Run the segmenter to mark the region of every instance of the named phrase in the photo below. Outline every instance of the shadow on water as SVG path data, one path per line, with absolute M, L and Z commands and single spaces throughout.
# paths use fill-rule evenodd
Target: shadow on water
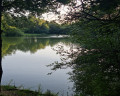
M 79 46 L 75 46 L 75 48 L 73 48 L 68 54 L 67 52 L 60 49 L 61 50 L 57 50 L 61 55 L 63 54 L 67 56 L 68 56 L 65 60 L 65 62 L 67 58 L 72 58 L 72 61 L 65 63 L 67 62 L 60 64 L 62 63 L 56 63 L 53 65 L 52 65 L 55 70 L 61 68 L 65 66 L 67 66 L 71 65 L 72 69 L 72 72 L 69 73 L 70 77 L 70 79 L 73 83 L 76 96 L 120 96 L 120 60 L 118 57 L 120 56 L 118 52 L 117 53 L 112 50 L 88 50 Z
M 74 87 L 75 87 L 76 94 L 80 94 L 80 96 L 119 96 L 120 94 L 120 66 L 116 59 L 114 54 L 105 55 L 102 53 L 95 51 L 94 52 L 86 53 L 85 53 L 81 56 L 75 62 L 78 64 L 73 67 L 73 72 L 71 74 L 71 79 L 74 83 Z

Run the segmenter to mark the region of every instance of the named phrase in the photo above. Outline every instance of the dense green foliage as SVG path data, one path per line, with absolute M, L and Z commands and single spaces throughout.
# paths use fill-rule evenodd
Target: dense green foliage
M 21 89 L 17 87 L 14 85 L 15 86 L 9 85 L 4 85 L 2 86 L 1 87 L 2 91 L 3 90 L 1 94 L 0 92 L 0 96 L 58 96 L 58 94 L 57 93 L 53 93 L 49 90 L 47 90 L 47 91 L 43 93 L 43 91 L 42 93 L 40 89 L 36 90 L 38 91 L 33 91 L 29 89 Z
M 65 4 L 71 1 L 72 0 L 36 0 L 38 1 L 34 0 L 1 0 L 0 3 L 0 16 L 2 16 L 2 20 L 0 19 L 2 21 L 1 28 L 1 29 L 5 32 L 1 34 L 7 36 L 22 36 L 23 34 L 23 32 L 28 33 L 32 33 L 32 34 L 36 33 L 38 34 L 42 33 L 46 34 L 46 33 L 48 34 L 49 33 L 49 29 L 48 24 L 46 21 L 36 18 L 33 16 L 31 16 L 27 18 L 25 16 L 26 12 L 27 13 L 37 16 L 35 15 L 40 15 L 45 12 L 52 11 L 54 11 L 54 8 L 60 7 L 57 5 L 64 4 Z M 13 15 L 13 16 L 9 16 L 9 15 L 4 12 L 7 12 Z M 19 16 L 13 18 L 14 15 Z M 60 32 L 55 32 L 53 33 L 57 33 L 59 34 Z M 61 27 L 57 24 L 57 29 L 58 27 L 58 26 Z M 61 32 L 63 33 L 65 33 L 66 32 Z M 22 17 L 18 17 L 20 16 L 22 16 Z M 55 23 L 54 25 L 56 25 Z M 54 28 L 55 30 L 55 27 Z M 9 30 L 11 31 L 8 31 Z
M 64 59 L 64 57 L 63 58 L 63 62 L 61 63 L 55 63 L 53 70 L 54 69 L 55 70 L 64 66 L 72 66 L 73 70 L 70 74 L 71 75 L 71 79 L 74 83 L 74 85 L 75 91 L 77 96 L 119 96 L 120 92 L 120 40 L 120 23 L 119 25 L 120 17 L 120 7 L 119 9 L 120 1 L 118 0 L 79 0 L 81 1 L 81 5 L 79 6 L 73 5 L 73 11 L 69 14 L 70 16 L 69 21 L 73 20 L 74 21 L 71 26 L 71 30 L 72 32 L 71 36 L 74 43 L 75 41 L 76 45 L 77 46 L 72 45 L 74 46 L 68 51 L 63 51 L 62 47 L 56 52 L 60 52 L 61 56 L 66 56 L 68 57 Z M 64 61 L 68 60 L 68 62 L 67 63 Z M 69 60 L 71 57 L 71 61 Z
M 72 74 L 72 79 L 75 83 L 76 92 L 77 92 L 82 95 L 88 95 L 93 96 L 91 95 L 100 96 L 117 96 L 120 94 L 119 92 L 120 86 L 119 88 L 120 82 L 120 76 L 119 78 L 120 72 L 120 65 L 119 67 L 120 62 L 119 57 L 120 59 L 120 50 L 119 52 L 120 44 L 120 40 L 119 36 L 120 34 L 120 30 L 118 26 L 113 23 L 112 24 L 110 23 L 106 25 L 102 25 L 97 21 L 92 21 L 90 22 L 79 22 L 79 25 L 77 22 L 77 26 L 80 26 L 79 29 L 74 29 L 73 36 L 77 37 L 74 40 L 80 44 L 81 44 L 82 50 L 79 49 L 78 52 L 80 52 L 80 55 L 79 53 L 74 61 L 73 61 L 76 65 Z M 78 31 L 76 33 L 76 30 L 80 30 Z M 76 54 L 73 55 L 73 56 L 74 57 Z M 83 91 L 82 92 L 82 93 L 79 92 Z
M 14 26 L 11 26 L 9 25 L 10 21 L 11 18 L 7 16 L 5 18 L 5 14 L 4 16 L 2 16 L 1 29 L 5 31 L 1 34 L 7 36 L 22 36 L 23 34 L 23 32 L 19 29 Z M 8 18 L 8 24 L 7 22 L 6 18 L 7 20 Z
M 1 27 L 3 31 L 2 35 L 5 36 L 21 36 L 25 34 L 59 34 L 57 35 L 62 34 L 67 34 L 67 33 L 69 29 L 68 25 L 61 25 L 57 23 L 52 21 L 53 22 L 49 22 L 42 19 L 40 19 L 32 15 L 24 16 L 19 17 L 13 16 L 7 13 L 6 13 L 2 16 L 2 20 Z

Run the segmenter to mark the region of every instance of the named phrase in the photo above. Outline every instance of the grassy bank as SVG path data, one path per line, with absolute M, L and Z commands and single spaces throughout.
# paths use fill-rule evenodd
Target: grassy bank
M 28 89 L 21 89 L 14 86 L 8 85 L 4 85 L 0 87 L 2 88 L 1 89 L 0 96 L 58 96 L 58 94 L 55 94 L 50 91 L 49 90 L 44 93 L 42 93 L 39 87 L 37 91 L 33 91 Z

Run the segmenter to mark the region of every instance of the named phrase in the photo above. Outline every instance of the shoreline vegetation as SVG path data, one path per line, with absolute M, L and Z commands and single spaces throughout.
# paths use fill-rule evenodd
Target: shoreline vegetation
M 40 86 L 39 85 L 38 90 L 32 91 L 34 90 L 26 89 L 22 89 L 19 87 L 18 87 L 11 85 L 1 85 L 1 89 L 0 96 L 58 96 L 59 93 L 53 93 L 49 90 L 47 90 L 47 91 L 43 93 L 41 90 Z
M 73 94 L 75 95 L 72 94 L 70 95 L 67 91 L 66 95 L 64 93 L 62 94 L 58 93 L 60 92 L 54 93 L 52 91 L 48 90 L 44 92 L 42 90 L 40 85 L 39 85 L 37 90 L 32 90 L 28 88 L 29 89 L 25 88 L 27 89 L 23 88 L 23 86 L 16 87 L 15 85 L 2 85 L 1 84 L 0 89 L 1 87 L 0 96 L 81 96 L 82 95 L 79 95 L 75 94 L 77 95 Z
M 2 31 L 3 31 L 1 35 L 4 36 L 9 37 L 13 36 L 12 37 L 24 36 L 28 36 L 32 35 L 39 36 L 47 34 L 50 35 L 56 34 L 58 35 L 60 34 L 67 35 L 70 29 L 70 28 L 69 24 L 59 24 L 54 21 L 49 22 L 43 19 L 38 18 L 32 15 L 31 14 L 26 17 L 24 16 L 18 17 L 10 15 L 12 14 L 7 13 L 3 13 L 3 15 L 1 19 L 2 20 L 1 23 L 1 27 Z

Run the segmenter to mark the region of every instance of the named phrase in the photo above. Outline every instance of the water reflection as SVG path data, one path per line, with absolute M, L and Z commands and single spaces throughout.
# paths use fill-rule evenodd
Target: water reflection
M 45 90 L 49 89 L 55 93 L 60 92 L 60 94 L 66 94 L 68 90 L 68 86 L 72 87 L 72 83 L 68 83 L 70 82 L 67 80 L 69 77 L 66 73 L 72 70 L 70 68 L 63 70 L 59 70 L 55 72 L 51 75 L 49 77 L 47 74 L 52 71 L 51 70 L 51 69 L 45 66 L 52 63 L 55 61 L 61 61 L 60 58 L 59 54 L 56 54 L 56 53 L 52 48 L 56 46 L 57 44 L 61 44 L 69 48 L 70 42 L 68 39 L 69 38 L 27 38 L 21 37 L 23 38 L 2 38 L 2 61 L 3 69 L 4 73 L 2 77 L 2 84 L 7 84 L 12 80 L 14 81 L 16 86 L 24 85 L 24 88 L 30 88 L 33 90 L 37 90 L 40 83 L 44 91 L 47 91 Z
M 37 37 L 29 38 L 19 37 L 13 38 L 9 37 L 8 39 L 8 37 L 4 38 L 6 37 L 2 38 L 2 57 L 3 57 L 9 54 L 10 56 L 10 54 L 14 54 L 16 50 L 20 50 L 24 52 L 26 52 L 31 51 L 29 52 L 33 53 L 37 52 L 37 50 L 43 49 L 47 46 L 51 46 L 51 47 L 55 45 L 60 42 L 61 42 L 67 45 L 68 44 L 69 46 L 70 41 L 66 38 L 35 38 Z

